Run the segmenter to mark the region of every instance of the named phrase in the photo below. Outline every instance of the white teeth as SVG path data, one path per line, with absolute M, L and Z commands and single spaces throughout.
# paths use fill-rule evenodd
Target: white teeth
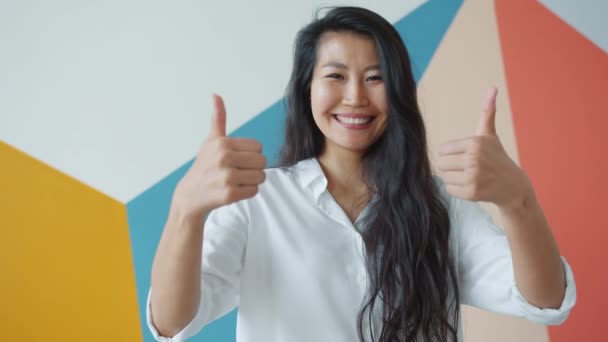
M 349 117 L 337 116 L 337 119 L 341 122 L 347 124 L 354 124 L 358 125 L 365 124 L 371 121 L 372 119 L 371 117 L 365 118 L 353 118 Z

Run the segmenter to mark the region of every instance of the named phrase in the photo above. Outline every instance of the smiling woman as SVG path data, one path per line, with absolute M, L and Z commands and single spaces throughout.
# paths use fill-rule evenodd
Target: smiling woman
M 410 340 L 417 336 L 429 341 L 457 340 L 459 294 L 455 258 L 449 251 L 450 225 L 447 209 L 432 175 L 428 158 L 424 123 L 417 104 L 416 87 L 407 50 L 398 34 L 390 24 L 373 12 L 355 8 L 338 8 L 303 29 L 297 37 L 294 66 L 287 96 L 289 103 L 286 140 L 281 156 L 283 165 L 290 165 L 309 158 L 317 158 L 327 180 L 327 192 L 357 227 L 364 250 L 369 287 L 356 318 L 359 338 L 383 341 Z M 349 125 L 348 115 L 359 114 L 371 119 L 366 125 Z
M 496 90 L 492 90 L 485 103 L 477 135 L 445 144 L 439 164 L 445 184 L 431 172 L 426 136 L 407 49 L 396 30 L 380 16 L 363 8 L 337 7 L 305 26 L 296 37 L 293 70 L 287 89 L 288 113 L 280 166 L 266 170 L 261 144 L 253 140 L 226 137 L 226 113 L 222 99 L 215 95 L 212 128 L 193 165 L 175 189 L 169 216 L 155 257 L 148 306 L 148 324 L 157 340 L 182 341 L 238 305 L 237 341 L 462 341 L 459 307 L 461 303 L 526 318 L 542 324 L 559 324 L 566 319 L 577 297 L 572 273 L 557 247 L 527 177 L 505 154 L 494 128 Z M 506 230 L 498 229 L 474 200 L 495 203 L 503 215 Z

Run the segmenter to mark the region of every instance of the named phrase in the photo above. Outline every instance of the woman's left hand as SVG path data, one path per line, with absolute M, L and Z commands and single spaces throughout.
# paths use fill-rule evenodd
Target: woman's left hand
M 495 124 L 497 88 L 493 87 L 483 105 L 482 116 L 475 136 L 444 143 L 440 148 L 437 166 L 439 171 L 439 175 L 445 183 L 446 191 L 456 197 L 467 200 L 491 202 L 502 208 L 508 208 L 520 206 L 533 191 L 529 178 L 526 174 L 506 153 L 496 133 Z

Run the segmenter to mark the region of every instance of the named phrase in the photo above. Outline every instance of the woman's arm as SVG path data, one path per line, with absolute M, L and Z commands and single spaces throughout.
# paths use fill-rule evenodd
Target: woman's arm
M 215 209 L 229 205 L 256 195 L 260 184 L 264 183 L 266 159 L 262 154 L 262 145 L 253 139 L 231 138 L 226 136 L 226 110 L 221 97 L 213 95 L 214 112 L 209 133 L 191 167 L 177 185 L 172 199 L 170 212 L 154 260 L 151 278 L 151 286 L 150 311 L 153 324 L 162 336 L 174 336 L 194 318 L 200 306 L 201 298 L 201 284 L 206 282 L 208 275 L 201 281 L 201 274 L 219 268 L 229 268 L 223 252 L 214 252 L 220 255 L 212 266 L 202 269 L 204 224 L 203 219 Z M 245 223 L 231 222 L 226 218 L 224 222 L 211 224 L 212 230 L 217 232 L 207 236 L 222 240 L 221 246 L 241 242 L 240 233 L 231 234 L 231 228 L 240 232 Z M 213 229 L 221 224 L 226 224 L 228 228 L 220 230 Z M 239 268 L 238 263 L 233 263 L 235 270 Z
M 203 237 L 203 221 L 189 219 L 175 210 L 171 210 L 154 259 L 151 275 L 151 290 L 150 308 L 153 323 L 161 336 L 174 336 L 192 320 L 198 309 L 201 296 L 201 268 Z
M 442 145 L 440 151 L 439 165 L 440 175 L 446 185 L 446 191 L 456 197 L 466 200 L 491 202 L 497 206 L 502 216 L 504 229 L 511 252 L 514 272 L 517 288 L 529 303 L 541 308 L 558 308 L 564 296 L 566 284 L 564 272 L 558 248 L 540 205 L 537 200 L 529 177 L 506 153 L 497 135 L 495 125 L 497 88 L 492 88 L 482 107 L 482 114 L 475 136 L 449 142 Z
M 528 191 L 521 200 L 512 205 L 498 206 L 512 255 L 514 273 L 518 289 L 528 302 L 541 308 L 559 308 L 563 299 L 566 284 L 564 272 L 558 247 L 539 203 L 531 186 Z

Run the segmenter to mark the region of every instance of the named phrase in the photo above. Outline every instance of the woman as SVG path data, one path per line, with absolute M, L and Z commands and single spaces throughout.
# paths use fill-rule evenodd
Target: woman
M 361 8 L 336 7 L 301 30 L 296 39 L 293 70 L 288 88 L 288 117 L 280 167 L 266 170 L 261 145 L 254 140 L 226 138 L 224 104 L 217 95 L 211 132 L 194 163 L 175 189 L 169 217 L 154 260 L 147 318 L 155 337 L 174 336 L 173 341 L 181 341 L 238 305 L 237 341 L 461 341 L 459 303 L 527 318 L 543 324 L 559 324 L 565 320 L 576 299 L 572 272 L 560 254 L 526 174 L 504 153 L 494 129 L 495 89 L 490 93 L 476 136 L 443 144 L 438 164 L 443 182 L 433 176 L 427 154 L 425 131 L 416 96 L 416 89 L 406 48 L 394 28 L 377 14 Z M 504 232 L 492 224 L 487 214 L 471 201 L 495 202 L 504 218 Z

